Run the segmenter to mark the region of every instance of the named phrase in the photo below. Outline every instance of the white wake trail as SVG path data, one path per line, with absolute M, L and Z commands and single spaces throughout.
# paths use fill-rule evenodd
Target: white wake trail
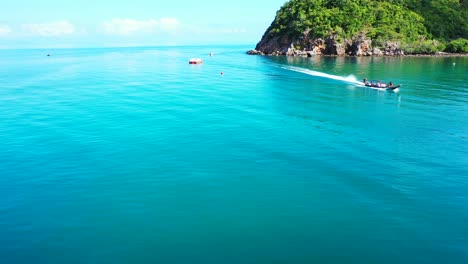
M 355 76 L 351 75 L 346 77 L 335 75 L 325 73 L 303 68 L 292 66 L 283 66 L 282 68 L 302 73 L 313 76 L 321 77 L 336 80 L 345 82 L 351 84 L 358 85 L 362 85 L 362 82 L 358 80 Z

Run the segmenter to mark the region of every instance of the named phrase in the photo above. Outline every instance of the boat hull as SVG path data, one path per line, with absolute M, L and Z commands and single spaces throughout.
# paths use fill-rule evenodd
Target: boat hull
M 364 87 L 376 90 L 383 91 L 394 92 L 396 93 L 400 91 L 399 89 L 400 85 L 393 86 L 389 87 L 379 87 L 369 86 L 365 85 Z

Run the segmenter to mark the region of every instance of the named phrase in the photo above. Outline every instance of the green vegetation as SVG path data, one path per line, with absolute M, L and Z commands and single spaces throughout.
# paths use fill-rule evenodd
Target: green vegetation
M 460 38 L 461 39 L 454 40 L 447 44 L 447 49 L 445 49 L 449 52 L 458 53 L 468 53 L 468 40 Z
M 339 42 L 345 39 L 350 39 L 362 33 L 373 40 L 373 45 L 383 47 L 387 41 L 398 41 L 405 52 L 410 53 L 432 53 L 445 50 L 452 52 L 467 52 L 468 24 L 467 1 L 459 0 L 349 0 L 290 0 L 277 12 L 276 17 L 264 36 L 267 40 L 279 36 L 286 36 L 292 39 L 298 39 L 306 37 L 309 39 L 322 38 L 335 34 Z
M 467 1 L 459 0 L 401 0 L 392 2 L 399 2 L 404 5 L 409 9 L 421 15 L 425 20 L 424 24 L 431 35 L 431 37 L 452 40 L 458 38 L 468 38 L 468 5 Z

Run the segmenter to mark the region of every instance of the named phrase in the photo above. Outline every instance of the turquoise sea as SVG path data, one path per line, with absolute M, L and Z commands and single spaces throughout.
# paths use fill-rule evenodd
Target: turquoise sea
M 165 47 L 35 50 L 0 50 L 0 263 L 367 263 L 468 263 L 468 57 L 340 58 L 329 57 L 297 58 L 250 56 L 244 53 L 253 46 L 205 46 L 201 47 Z M 393 93 L 361 87 L 355 82 L 365 77 L 402 84 L 400 93 Z M 203 65 L 188 65 L 189 58 L 203 58 Z

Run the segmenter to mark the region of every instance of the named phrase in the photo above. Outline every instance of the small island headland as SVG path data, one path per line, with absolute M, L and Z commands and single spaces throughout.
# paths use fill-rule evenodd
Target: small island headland
M 424 5 L 428 0 L 415 1 L 411 0 L 404 0 L 397 2 L 362 0 L 337 1 L 333 0 L 290 0 L 283 5 L 276 15 L 274 20 L 254 49 L 246 52 L 251 55 L 296 56 L 308 57 L 317 56 L 468 56 L 468 22 L 462 17 L 467 17 L 467 3 L 453 0 L 435 5 Z

